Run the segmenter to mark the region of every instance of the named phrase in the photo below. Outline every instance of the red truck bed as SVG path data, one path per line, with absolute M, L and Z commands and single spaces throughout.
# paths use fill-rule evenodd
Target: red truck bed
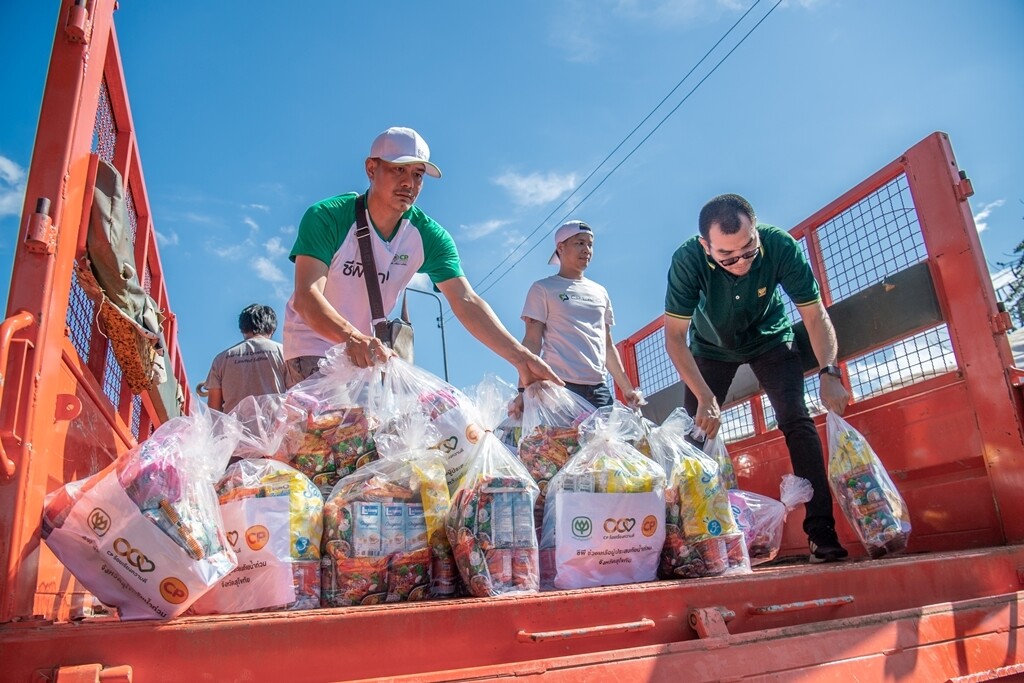
M 946 134 L 932 134 L 792 230 L 810 257 L 839 334 L 841 360 L 855 398 L 847 418 L 873 445 L 910 508 L 913 526 L 908 554 L 868 561 L 848 524 L 838 530 L 855 557 L 842 565 L 808 566 L 799 510 L 788 519 L 782 555 L 800 558 L 758 568 L 749 576 L 673 581 L 483 600 L 475 599 L 124 623 L 111 616 L 90 616 L 88 595 L 39 540 L 43 497 L 58 486 L 100 470 L 187 404 L 157 386 L 132 394 L 73 267 L 83 248 L 91 185 L 98 158 L 112 163 L 125 178 L 136 258 L 145 288 L 164 311 L 168 368 L 175 386 L 189 387 L 176 344 L 176 319 L 163 279 L 113 22 L 115 0 L 95 0 L 82 7 L 62 1 L 28 186 L 6 317 L 0 328 L 0 564 L 0 679 L 15 681 L 485 680 L 528 676 L 548 680 L 924 680 L 1009 680 L 1021 673 L 1021 603 L 1024 574 L 1024 446 L 1021 370 L 1014 368 L 1006 336 L 1010 321 L 998 308 L 968 204 L 971 183 L 961 175 Z M 730 394 L 725 426 L 741 487 L 776 497 L 779 477 L 790 470 L 784 443 L 758 390 L 739 381 Z M 665 356 L 658 320 L 620 344 L 627 370 L 651 398 L 651 416 L 659 419 L 678 403 L 678 382 Z M 50 199 L 49 212 L 37 214 L 37 197 Z M 817 395 L 813 372 L 807 392 Z

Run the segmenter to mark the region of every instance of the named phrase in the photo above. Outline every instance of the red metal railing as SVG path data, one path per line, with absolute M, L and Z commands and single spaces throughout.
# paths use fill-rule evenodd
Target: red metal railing
M 113 164 L 123 176 L 136 259 L 146 289 L 166 318 L 164 325 L 166 369 L 184 389 L 184 411 L 189 408 L 188 383 L 177 343 L 176 326 L 164 280 L 112 18 L 116 0 L 92 0 L 82 5 L 67 0 L 61 5 L 30 171 L 9 296 L 5 334 L 0 336 L 0 360 L 4 361 L 0 415 L 4 467 L 0 469 L 0 535 L 10 540 L 0 544 L 4 589 L 0 597 L 0 623 L 36 615 L 51 619 L 66 613 L 75 582 L 39 541 L 39 522 L 45 494 L 60 485 L 96 471 L 152 432 L 163 414 L 149 394 L 131 395 L 108 341 L 96 324 L 96 306 L 80 287 L 72 265 L 84 249 L 91 194 L 90 180 L 97 156 Z
M 973 190 L 960 172 L 947 136 L 936 132 L 791 230 L 801 244 L 819 282 L 826 306 L 832 306 L 922 262 L 927 264 L 942 320 L 841 359 L 854 401 L 847 413 L 848 420 L 865 434 L 886 465 L 909 504 L 913 519 L 912 550 L 956 549 L 1024 539 L 1024 507 L 1019 492 L 1024 489 L 1021 397 L 1010 381 L 1013 362 L 967 199 Z M 723 427 L 742 487 L 777 497 L 779 476 L 790 470 L 786 448 L 765 395 L 756 393 L 724 406 Z M 655 399 L 663 391 L 677 401 L 679 377 L 664 349 L 663 321 L 659 318 L 618 344 L 630 379 Z M 788 523 L 787 548 L 795 551 L 804 545 L 798 523 Z M 805 381 L 809 404 L 817 403 L 818 381 L 813 372 Z M 795 307 L 787 301 L 790 318 L 799 321 Z M 819 408 L 817 422 L 824 439 L 824 419 Z

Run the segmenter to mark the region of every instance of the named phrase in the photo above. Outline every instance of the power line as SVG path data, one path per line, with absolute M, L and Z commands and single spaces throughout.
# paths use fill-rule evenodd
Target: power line
M 485 275 L 477 282 L 476 286 L 480 286 L 517 252 L 530 238 L 547 223 L 550 218 L 570 200 L 608 161 L 655 113 L 717 48 L 750 13 L 762 0 L 756 0 L 746 12 L 740 16 L 737 20 L 666 95 L 604 158 L 569 195 L 564 198 L 531 232 L 520 240 L 511 251 L 507 254 Z M 495 283 L 490 283 L 488 289 Z
M 689 98 L 710 76 L 714 74 L 717 70 L 732 53 L 742 45 L 745 41 L 770 15 L 777 7 L 781 4 L 782 0 L 777 0 L 770 10 L 763 16 L 758 21 L 723 57 L 711 70 L 708 74 L 707 74 L 688 92 L 684 98 L 659 121 L 657 125 L 634 146 L 632 150 L 609 171 L 594 188 L 590 190 L 576 206 L 577 208 L 580 206 L 596 192 L 611 176 L 620 167 L 657 131 Z M 533 244 L 530 248 L 517 259 L 507 268 L 492 282 L 478 292 L 480 294 L 486 293 L 491 288 L 513 269 L 541 243 L 538 241 Z M 555 229 L 553 226 L 544 236 L 546 237 L 552 233 Z M 560 222 L 559 220 L 559 224 L 569 217 L 570 214 L 566 214 Z M 531 235 L 535 233 L 544 224 L 542 223 Z M 715 45 L 717 46 L 721 41 L 721 40 Z

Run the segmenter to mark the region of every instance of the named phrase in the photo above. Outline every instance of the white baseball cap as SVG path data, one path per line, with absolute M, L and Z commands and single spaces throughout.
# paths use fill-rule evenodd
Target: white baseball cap
M 371 146 L 369 158 L 377 158 L 396 164 L 404 164 L 423 163 L 426 168 L 426 174 L 436 178 L 441 178 L 441 172 L 439 168 L 429 161 L 430 150 L 424 139 L 414 129 L 403 127 L 391 127 L 379 134 L 374 140 Z
M 578 234 L 583 233 L 593 235 L 593 231 L 591 227 L 583 221 L 577 220 L 573 220 L 565 223 L 559 227 L 555 233 L 554 239 L 556 248 L 553 254 L 549 260 L 549 265 L 560 265 L 560 261 L 557 251 L 557 246 L 563 242 Z

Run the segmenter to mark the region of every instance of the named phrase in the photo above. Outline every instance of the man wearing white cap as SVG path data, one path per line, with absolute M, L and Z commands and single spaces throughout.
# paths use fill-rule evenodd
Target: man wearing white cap
M 604 375 L 606 368 L 630 405 L 642 402 L 642 394 L 633 387 L 626 374 L 611 335 L 614 314 L 606 288 L 584 276 L 593 254 L 594 236 L 592 228 L 582 221 L 572 220 L 559 227 L 555 234 L 555 250 L 548 264 L 559 266 L 558 274 L 534 282 L 528 293 L 522 314 L 526 327 L 523 344 L 544 359 L 566 383 L 566 387 L 598 408 L 614 402 Z
M 454 314 L 473 336 L 516 367 L 524 384 L 543 378 L 561 383 L 550 367 L 508 332 L 485 301 L 477 295 L 464 276 L 456 247 L 450 233 L 414 205 L 422 188 L 424 175 L 441 178 L 440 169 L 429 160 L 430 151 L 424 139 L 411 128 L 391 127 L 376 137 L 364 164 L 370 187 L 362 198 L 355 193 L 340 194 L 313 204 L 302 218 L 290 257 L 295 264 L 295 290 L 286 307 L 284 338 L 286 381 L 289 387 L 312 374 L 330 346 L 346 342 L 346 353 L 355 365 L 365 367 L 392 354 L 380 339 L 375 338 L 359 243 L 356 237 L 357 207 L 363 204 L 371 240 L 384 311 L 392 310 L 398 297 L 417 272 L 425 273 L 446 298 Z

